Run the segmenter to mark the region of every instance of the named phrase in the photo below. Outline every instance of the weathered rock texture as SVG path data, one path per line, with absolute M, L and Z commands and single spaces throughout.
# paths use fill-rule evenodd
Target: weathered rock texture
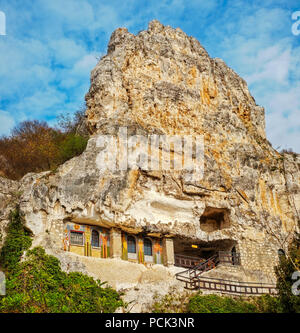
M 19 200 L 20 193 L 18 191 L 19 184 L 15 181 L 0 177 L 0 249 L 2 245 L 6 235 L 6 229 L 8 222 L 9 224 L 9 219 L 10 211 L 14 209 Z
M 112 34 L 107 53 L 92 72 L 90 90 L 86 96 L 87 112 L 87 123 L 91 136 L 86 150 L 82 155 L 67 162 L 55 172 L 26 175 L 17 186 L 21 194 L 20 205 L 28 226 L 34 234 L 34 245 L 42 245 L 51 253 L 67 258 L 62 250 L 62 236 L 65 220 L 119 228 L 133 232 L 145 232 L 184 238 L 198 243 L 228 240 L 235 242 L 237 251 L 241 253 L 243 275 L 259 281 L 274 281 L 273 267 L 277 262 L 277 251 L 286 247 L 294 232 L 298 228 L 300 205 L 300 156 L 295 154 L 279 154 L 266 139 L 264 109 L 256 104 L 248 89 L 245 81 L 241 78 L 220 59 L 212 59 L 197 40 L 188 36 L 179 29 L 164 26 L 156 21 L 151 21 L 148 29 L 135 36 L 124 28 L 118 29 Z M 127 127 L 129 135 L 135 134 L 200 135 L 204 136 L 204 178 L 198 181 L 186 181 L 182 171 L 166 171 L 151 172 L 142 169 L 119 172 L 98 170 L 97 157 L 102 148 L 96 144 L 100 134 L 117 134 L 119 127 Z M 226 227 L 211 231 L 200 227 L 201 216 L 215 209 L 226 211 L 227 221 Z M 7 189 L 16 186 L 1 182 L 1 196 L 7 200 Z M 82 266 L 88 266 L 77 256 Z

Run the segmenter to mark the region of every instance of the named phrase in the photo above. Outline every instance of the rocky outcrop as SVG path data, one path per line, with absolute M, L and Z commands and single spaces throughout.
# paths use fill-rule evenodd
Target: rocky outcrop
M 0 249 L 2 245 L 6 235 L 6 231 L 7 225 L 9 221 L 9 217 L 10 211 L 12 211 L 19 202 L 20 193 L 18 191 L 19 184 L 15 181 L 0 177 Z
M 228 239 L 235 243 L 242 256 L 244 270 L 250 271 L 261 280 L 274 281 L 273 267 L 276 262 L 278 249 L 285 249 L 294 232 L 299 229 L 300 195 L 300 156 L 296 154 L 279 154 L 266 139 L 264 109 L 256 104 L 248 89 L 245 81 L 241 78 L 220 59 L 212 59 L 198 41 L 178 29 L 164 26 L 157 21 L 151 21 L 148 29 L 135 36 L 124 28 L 118 29 L 111 36 L 107 54 L 99 62 L 91 75 L 91 88 L 86 96 L 87 112 L 87 123 L 91 136 L 85 151 L 81 156 L 73 158 L 53 172 L 26 175 L 19 183 L 1 183 L 1 195 L 7 198 L 6 188 L 16 188 L 20 194 L 19 202 L 28 227 L 34 234 L 34 245 L 42 245 L 50 252 L 58 256 L 64 256 L 62 245 L 63 224 L 66 220 L 116 228 L 136 233 L 145 232 L 163 236 L 184 238 L 200 242 L 216 242 Z M 149 170 L 142 167 L 123 170 L 101 169 L 99 165 L 99 155 L 105 149 L 98 141 L 104 135 L 117 135 L 121 127 L 126 127 L 129 135 L 189 135 L 203 138 L 204 146 L 203 163 L 204 177 L 194 180 L 187 180 L 184 170 Z M 226 221 L 225 226 L 210 229 L 204 224 L 222 215 Z M 162 154 L 164 149 L 158 147 Z
M 205 50 L 196 39 L 189 37 L 180 30 L 164 26 L 156 21 L 151 21 L 147 31 L 142 31 L 136 36 L 124 29 L 118 29 L 112 34 L 107 53 L 92 72 L 90 92 L 86 95 L 88 124 L 92 134 L 113 134 L 121 125 L 132 129 L 132 133 L 161 133 L 169 135 L 203 135 L 205 151 L 204 163 L 204 178 L 198 182 L 182 182 L 182 175 L 166 173 L 155 179 L 140 171 L 133 177 L 136 182 L 136 193 L 143 193 L 140 198 L 132 199 L 126 210 L 129 214 L 128 219 L 146 226 L 150 225 L 155 229 L 163 229 L 167 232 L 182 234 L 198 238 L 208 238 L 199 229 L 199 218 L 207 206 L 230 209 L 230 225 L 240 237 L 261 230 L 264 239 L 269 234 L 282 235 L 282 242 L 286 238 L 286 234 L 293 231 L 299 219 L 299 156 L 281 155 L 275 151 L 266 139 L 265 130 L 264 109 L 256 104 L 248 89 L 245 81 L 241 78 L 220 59 L 211 59 Z M 128 186 L 119 194 L 127 193 L 132 178 L 130 173 L 125 178 Z M 122 201 L 118 196 L 118 206 Z

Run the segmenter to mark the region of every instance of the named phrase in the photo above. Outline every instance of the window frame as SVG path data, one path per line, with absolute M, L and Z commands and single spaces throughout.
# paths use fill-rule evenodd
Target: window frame
M 97 249 L 101 248 L 100 243 L 100 232 L 98 230 L 94 229 L 92 229 L 91 232 L 91 244 L 92 248 L 96 248 Z M 93 233 L 96 232 L 98 236 L 97 235 L 98 239 L 98 246 L 93 245 Z
M 153 241 L 149 238 L 144 238 L 143 244 L 144 256 L 151 257 L 153 257 Z M 150 245 L 151 243 L 151 247 L 147 247 L 145 246 L 145 242 L 149 242 L 148 244 Z M 151 254 L 146 253 L 146 248 L 151 250 Z
M 131 235 L 128 235 L 127 238 L 127 250 L 128 254 L 137 254 L 137 242 L 135 237 Z M 129 238 L 133 238 L 131 239 L 134 240 L 135 252 L 133 252 L 129 251 Z
M 83 247 L 85 243 L 85 241 L 84 232 L 82 231 L 74 230 L 70 230 L 70 245 L 73 246 L 81 246 Z M 82 244 L 76 244 L 72 243 L 72 239 L 71 235 L 74 234 L 81 235 L 82 237 Z

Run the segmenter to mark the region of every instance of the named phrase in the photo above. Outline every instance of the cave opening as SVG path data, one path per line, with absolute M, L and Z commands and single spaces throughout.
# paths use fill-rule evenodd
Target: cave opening
M 190 267 L 198 264 L 216 255 L 221 256 L 225 254 L 230 257 L 232 256 L 232 258 L 236 256 L 236 248 L 237 244 L 236 240 L 226 239 L 211 241 L 203 241 L 186 239 L 182 237 L 174 238 L 174 245 L 175 265 L 180 266 L 186 267 Z
M 224 229 L 230 227 L 230 222 L 229 215 L 230 211 L 226 208 L 222 208 L 206 207 L 204 211 L 204 212 L 200 218 L 200 229 L 203 231 L 208 233 Z

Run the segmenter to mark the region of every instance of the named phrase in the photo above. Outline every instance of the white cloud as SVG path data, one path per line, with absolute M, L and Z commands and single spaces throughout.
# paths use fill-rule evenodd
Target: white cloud
M 18 115 L 18 121 L 22 121 L 26 119 L 45 119 L 49 116 L 55 115 L 55 110 L 66 102 L 66 95 L 57 89 L 53 87 L 48 87 L 44 90 L 38 90 L 34 91 L 32 95 L 28 96 L 23 99 L 12 104 L 7 108 Z
M 77 72 L 86 74 L 87 72 L 92 70 L 96 65 L 98 61 L 96 58 L 96 56 L 92 54 L 87 54 L 89 55 L 86 55 L 81 59 L 74 65 L 74 70 Z
M 79 30 L 86 27 L 94 20 L 94 12 L 92 7 L 88 1 L 82 0 L 64 0 L 62 5 L 61 0 L 52 0 L 50 1 L 44 1 L 40 3 L 44 10 L 54 17 L 57 22 L 61 22 L 63 20 L 64 24 L 71 26 L 73 30 Z
M 286 50 L 280 50 L 280 45 L 275 45 L 275 46 L 262 50 L 257 54 L 256 58 L 256 62 L 255 71 L 250 75 L 245 78 L 250 85 L 259 81 L 269 80 L 281 84 L 286 84 L 291 64 L 291 53 L 290 49 Z
M 15 121 L 14 121 L 13 117 L 10 116 L 8 112 L 0 110 L 0 135 L 9 135 L 11 130 L 15 125 Z
M 64 66 L 69 66 L 73 64 L 73 62 L 80 58 L 81 56 L 85 54 L 86 50 L 85 47 L 77 43 L 74 40 L 66 38 L 59 38 L 61 39 L 54 40 L 50 40 L 49 44 L 48 44 L 54 57 L 57 62 L 66 65 Z
M 1 97 L 5 96 L 7 98 L 21 98 L 28 93 L 32 93 L 33 89 L 44 87 L 48 85 L 50 81 L 54 79 L 55 75 L 52 71 L 50 64 L 50 59 L 48 47 L 39 41 L 30 39 L 21 40 L 14 38 L 8 38 L 6 39 L 0 39 L 0 78 L 1 76 L 0 85 Z
M 221 39 L 220 45 L 216 44 L 218 51 L 218 57 L 222 58 L 246 80 L 257 103 L 266 108 L 266 120 L 267 138 L 273 143 L 274 147 L 292 148 L 296 151 L 300 152 L 300 58 L 300 47 L 295 47 L 295 38 L 290 31 L 291 23 L 289 10 L 278 8 L 259 8 L 253 5 L 251 15 L 246 15 L 240 2 L 236 2 L 236 11 L 240 10 L 240 15 L 233 16 L 229 24 L 229 15 L 233 13 L 231 9 L 226 12 L 222 21 L 224 24 L 222 33 L 215 26 L 212 31 Z
M 96 65 L 98 61 L 97 60 L 95 55 L 93 54 L 86 54 L 73 65 L 73 67 L 67 70 L 62 71 L 61 76 L 61 80 L 59 84 L 61 88 L 69 89 L 82 85 L 82 82 L 86 81 L 86 93 L 88 89 L 89 80 L 89 76 L 91 71 Z

